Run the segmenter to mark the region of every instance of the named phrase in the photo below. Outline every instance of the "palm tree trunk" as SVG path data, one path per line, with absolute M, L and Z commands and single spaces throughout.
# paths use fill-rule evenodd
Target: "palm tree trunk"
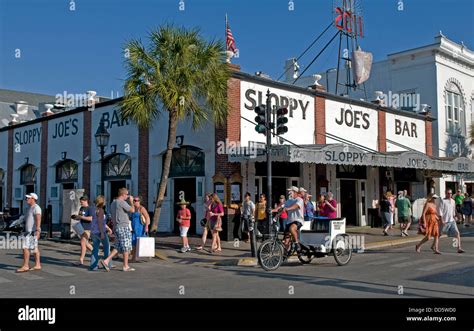
M 168 135 L 167 144 L 167 148 L 164 157 L 163 167 L 161 175 L 159 190 L 157 198 L 155 202 L 155 207 L 152 227 L 151 230 L 153 232 L 157 231 L 158 227 L 159 218 L 161 213 L 161 209 L 164 197 L 166 190 L 172 157 L 172 153 L 176 138 L 178 119 L 177 114 L 177 110 L 169 111 Z

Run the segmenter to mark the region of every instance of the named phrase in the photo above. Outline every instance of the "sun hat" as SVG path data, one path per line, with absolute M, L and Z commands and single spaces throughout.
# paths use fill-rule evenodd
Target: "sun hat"
M 38 197 L 36 193 L 30 193 L 24 196 L 27 198 L 33 198 L 34 200 L 38 200 Z
M 188 203 L 185 199 L 181 199 L 180 202 L 177 203 L 177 205 L 189 205 L 189 201 Z
M 299 188 L 295 186 L 293 186 L 289 188 L 288 187 L 287 191 L 292 191 L 299 192 Z

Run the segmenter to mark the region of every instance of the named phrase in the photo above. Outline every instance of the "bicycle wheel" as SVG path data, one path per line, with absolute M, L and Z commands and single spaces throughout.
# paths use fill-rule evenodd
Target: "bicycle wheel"
M 346 234 L 343 234 L 335 236 L 337 237 L 333 239 L 332 252 L 336 261 L 338 265 L 342 266 L 348 264 L 351 259 L 352 255 L 352 248 L 349 236 Z
M 265 240 L 259 248 L 257 254 L 259 262 L 263 269 L 267 271 L 274 271 L 280 266 L 283 261 L 283 248 L 281 244 L 277 241 L 273 240 Z

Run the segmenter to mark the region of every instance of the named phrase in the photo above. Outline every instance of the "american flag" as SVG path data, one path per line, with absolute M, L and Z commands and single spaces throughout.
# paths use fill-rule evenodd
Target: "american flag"
M 236 47 L 235 41 L 226 18 L 226 46 L 228 51 L 232 51 L 235 54 L 238 50 Z

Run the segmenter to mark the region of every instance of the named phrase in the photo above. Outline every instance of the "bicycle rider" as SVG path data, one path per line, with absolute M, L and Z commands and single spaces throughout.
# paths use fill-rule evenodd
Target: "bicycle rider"
M 290 199 L 285 202 L 284 208 L 287 212 L 288 216 L 287 224 L 285 228 L 283 241 L 284 247 L 288 250 L 290 242 L 290 235 L 292 236 L 296 245 L 297 252 L 301 252 L 301 247 L 299 241 L 298 234 L 298 230 L 303 226 L 304 222 L 304 203 L 302 198 L 300 195 L 305 193 L 305 190 L 300 191 L 297 187 L 293 186 L 286 190 L 290 192 Z

